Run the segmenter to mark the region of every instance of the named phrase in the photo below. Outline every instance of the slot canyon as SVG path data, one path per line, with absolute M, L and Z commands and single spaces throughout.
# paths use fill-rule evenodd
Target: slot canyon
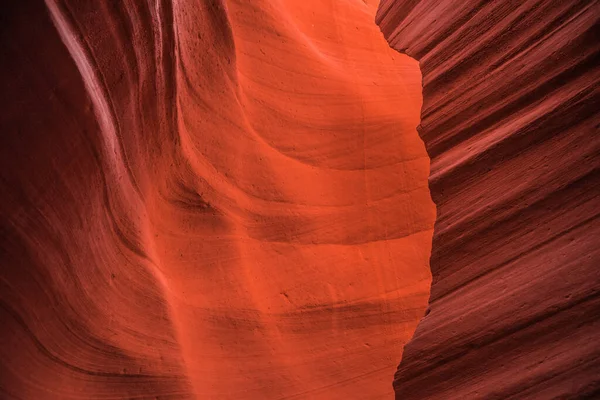
M 0 399 L 581 399 L 600 398 L 600 81 L 599 0 L 24 0 L 4 2 L 0 10 L 1 137 L 0 142 Z

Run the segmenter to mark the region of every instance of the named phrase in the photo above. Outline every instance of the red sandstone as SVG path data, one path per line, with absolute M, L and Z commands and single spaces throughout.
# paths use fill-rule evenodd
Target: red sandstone
M 598 42 L 599 1 L 497 1 L 383 0 L 376 20 L 393 47 L 418 59 L 423 73 L 424 99 L 420 132 L 431 158 L 430 190 L 438 211 L 431 254 L 432 285 L 428 315 L 421 322 L 412 341 L 406 347 L 394 383 L 397 399 L 591 399 L 600 397 L 600 220 L 600 138 Z
M 29 399 L 112 398 L 293 399 L 378 398 L 394 396 L 391 380 L 403 348 L 426 307 L 430 281 L 428 264 L 435 211 L 428 189 L 429 160 L 417 131 L 421 105 L 421 75 L 416 61 L 391 49 L 374 22 L 377 2 L 255 1 L 45 1 L 11 3 L 2 41 L 2 188 L 2 305 L 1 388 L 6 396 Z
M 331 0 L 124 0 L 120 1 L 24 0 L 3 4 L 0 41 L 0 119 L 4 133 L 0 138 L 0 398 L 14 399 L 382 399 L 412 399 L 582 399 L 600 397 L 599 200 L 600 177 L 598 1 L 561 1 Z

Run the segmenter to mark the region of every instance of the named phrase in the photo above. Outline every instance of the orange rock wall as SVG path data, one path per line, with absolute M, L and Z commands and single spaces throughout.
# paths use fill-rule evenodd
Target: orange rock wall
M 426 308 L 430 279 L 428 264 L 435 210 L 428 191 L 429 159 L 416 131 L 421 107 L 421 75 L 416 61 L 389 48 L 375 23 L 376 1 L 165 1 L 22 0 L 3 4 L 0 41 L 1 110 L 0 165 L 0 316 L 0 389 L 2 398 L 39 399 L 301 399 L 388 398 L 394 394 L 390 382 L 404 346 Z
M 419 60 L 423 76 L 423 106 L 420 132 L 431 158 L 430 190 L 438 211 L 431 255 L 432 285 L 429 309 L 406 348 L 394 382 L 397 399 L 579 399 L 600 397 L 600 219 L 600 141 L 599 126 L 600 82 L 598 29 L 600 5 L 598 1 L 494 1 L 382 0 L 376 20 L 392 47 Z

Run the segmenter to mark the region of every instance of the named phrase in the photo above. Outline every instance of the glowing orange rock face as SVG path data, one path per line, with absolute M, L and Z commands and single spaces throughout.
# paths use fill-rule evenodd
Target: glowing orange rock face
M 1 244 L 6 263 L 2 299 L 7 305 L 5 334 L 19 349 L 2 345 L 3 386 L 13 395 L 43 398 L 166 396 L 177 398 L 244 399 L 297 398 L 301 399 L 376 398 L 392 395 L 391 381 L 402 350 L 426 307 L 430 281 L 428 264 L 435 211 L 428 189 L 429 160 L 416 131 L 421 107 L 421 78 L 417 62 L 389 48 L 374 22 L 376 1 L 306 1 L 148 2 L 130 1 L 90 6 L 78 1 L 47 0 L 44 6 L 15 6 L 12 30 L 22 32 L 33 21 L 35 25 L 20 47 L 10 47 L 11 62 L 2 65 L 4 74 L 32 61 L 46 67 L 23 70 L 6 94 L 24 107 L 2 111 L 16 134 L 3 139 L 2 183 L 11 195 L 2 200 L 2 218 L 8 222 Z M 17 155 L 26 154 L 34 165 L 25 169 Z M 39 40 L 47 49 L 39 53 L 30 47 Z M 28 133 L 40 128 L 44 137 Z M 37 118 L 10 117 L 20 113 Z

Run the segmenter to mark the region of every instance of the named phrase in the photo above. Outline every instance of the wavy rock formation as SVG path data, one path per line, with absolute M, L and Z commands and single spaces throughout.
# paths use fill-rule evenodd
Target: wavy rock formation
M 394 382 L 397 399 L 553 399 L 579 399 L 600 397 L 600 141 L 600 82 L 598 29 L 600 14 L 599 1 L 496 1 L 382 0 L 376 20 L 392 47 L 419 60 L 422 72 L 424 99 L 420 132 L 431 158 L 430 189 L 438 210 L 431 259 L 433 280 L 428 312 L 406 348 Z
M 0 317 L 0 394 L 6 399 L 246 399 L 297 399 L 388 398 L 394 394 L 390 382 L 402 350 L 426 308 L 430 277 L 428 266 L 435 213 L 427 185 L 430 162 L 417 131 L 421 102 L 421 75 L 416 61 L 389 48 L 374 21 L 375 1 L 159 0 L 88 1 L 74 0 L 26 0 L 3 3 L 0 42 L 1 103 L 0 174 Z

